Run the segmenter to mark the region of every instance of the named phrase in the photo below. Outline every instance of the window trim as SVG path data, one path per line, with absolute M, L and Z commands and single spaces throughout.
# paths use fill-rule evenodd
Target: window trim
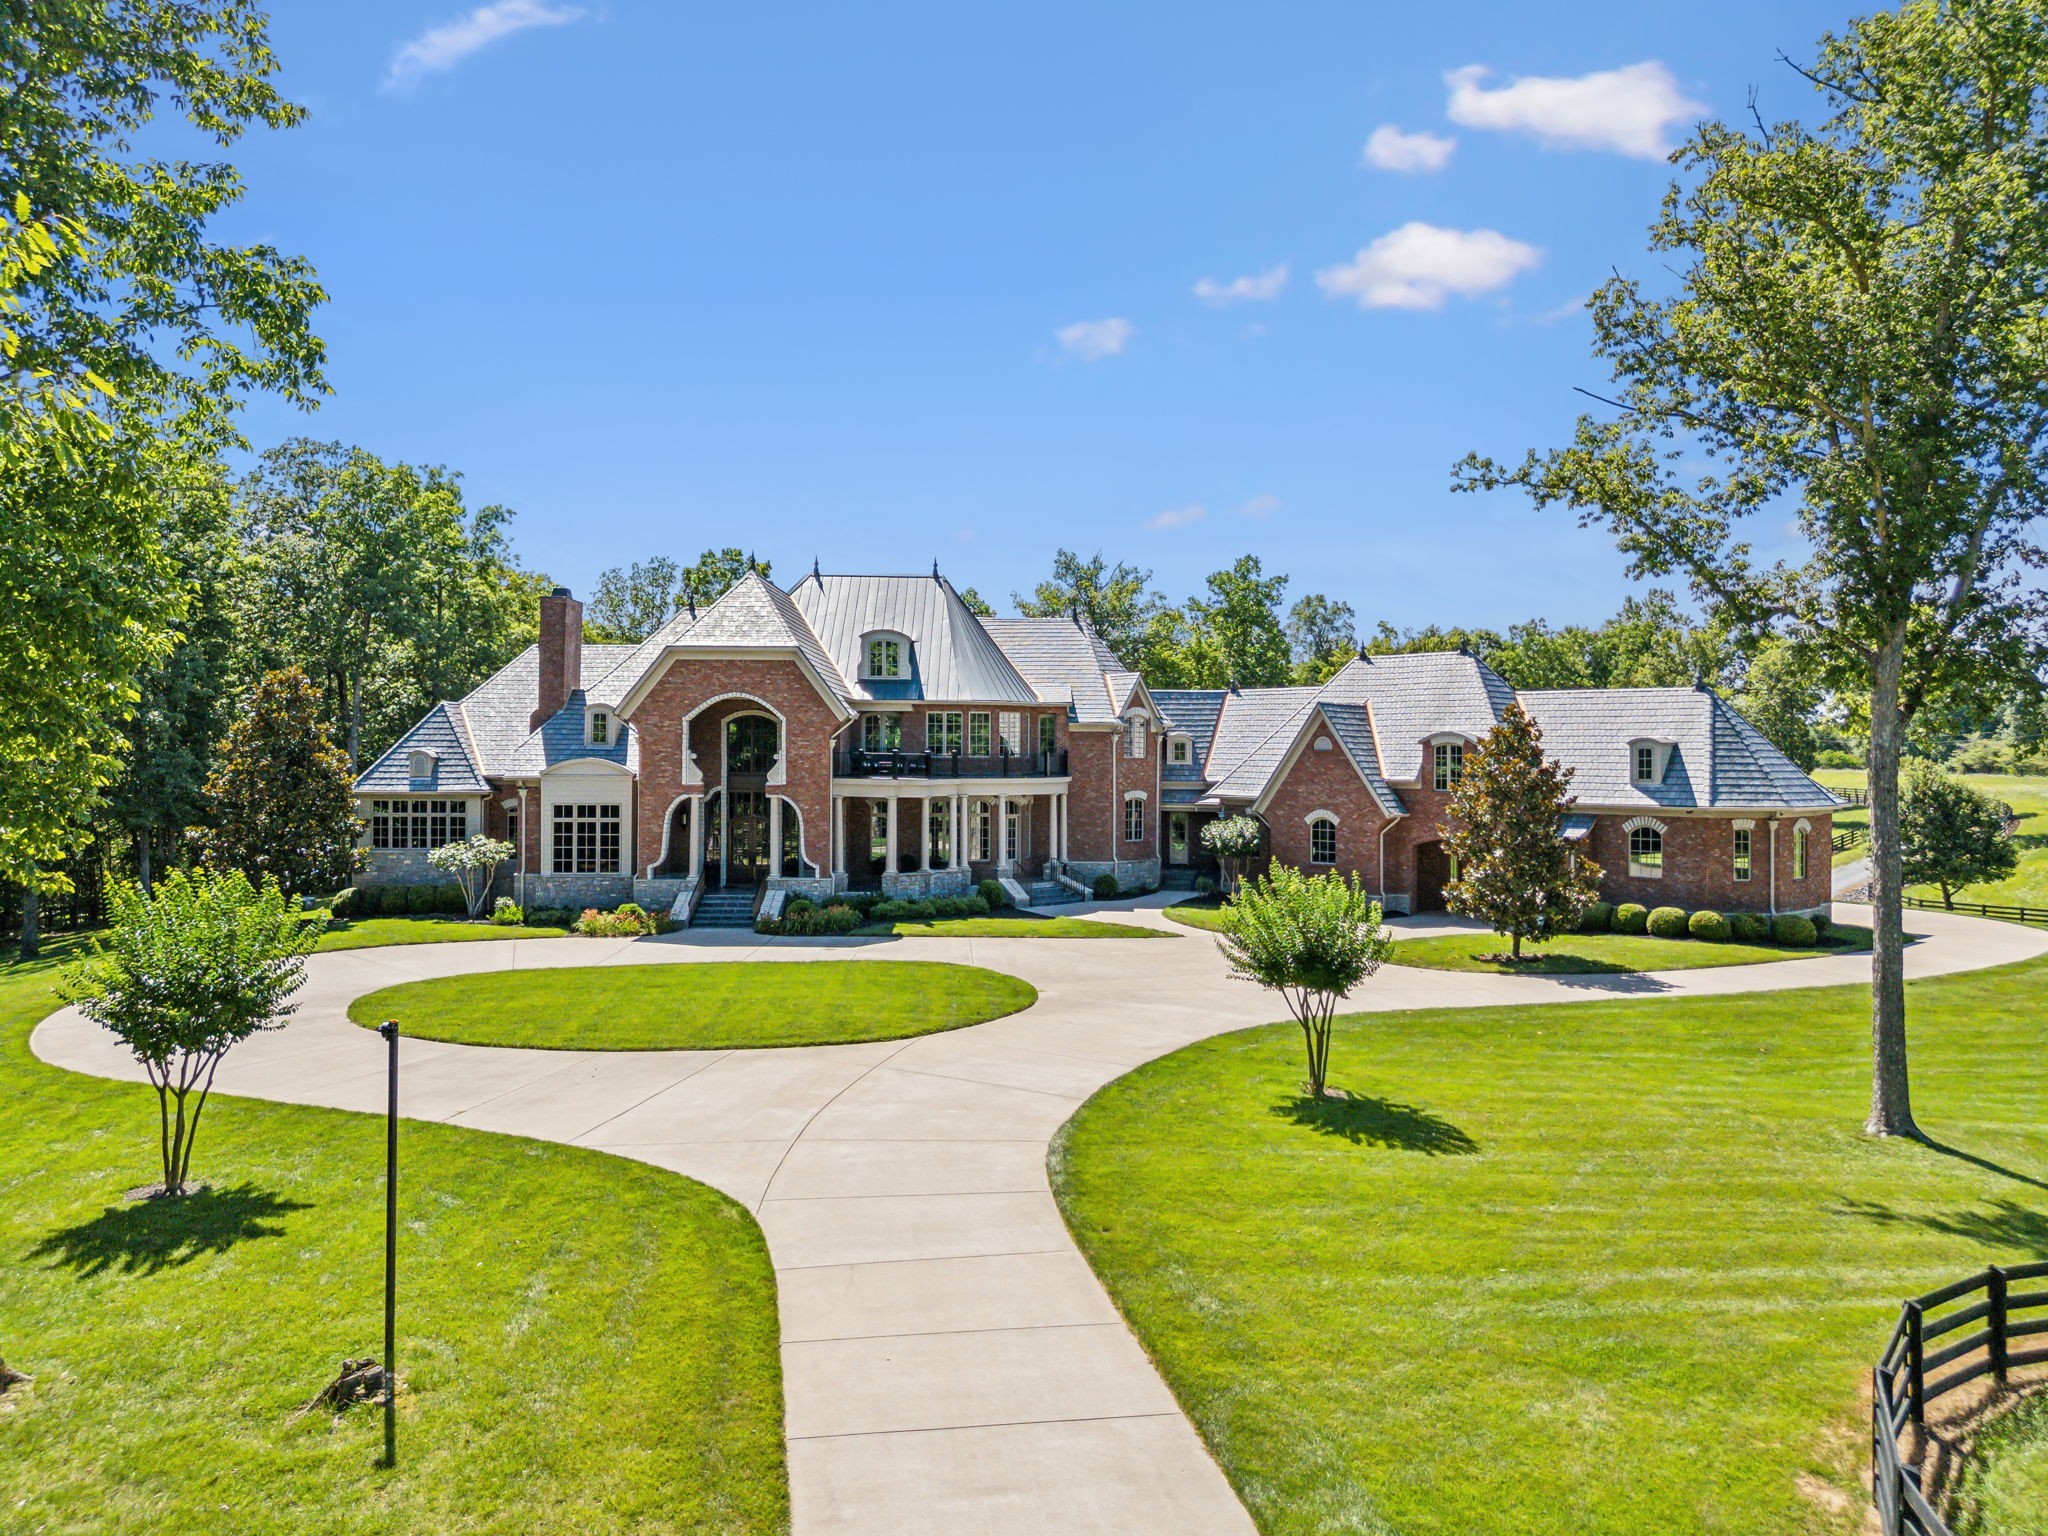
M 1186 732 L 1172 732 L 1167 735 L 1166 757 L 1169 764 L 1176 766 L 1191 766 L 1194 762 L 1192 737 Z
M 585 741 L 587 745 L 598 746 L 610 746 L 610 711 L 594 708 L 587 711 L 586 720 Z
M 1124 755 L 1127 760 L 1142 760 L 1149 755 L 1149 721 L 1142 710 L 1134 710 L 1124 717 Z
M 548 854 L 549 874 L 617 875 L 624 871 L 624 818 L 620 802 L 556 801 L 550 805 Z M 566 835 L 568 867 L 562 867 Z
M 1338 848 L 1336 833 L 1341 821 L 1334 812 L 1324 809 L 1318 809 L 1307 814 L 1304 819 L 1308 827 L 1309 864 L 1314 867 L 1334 867 L 1337 862 Z M 1318 837 L 1327 829 L 1329 856 L 1325 858 L 1318 857 Z
M 416 747 L 408 750 L 408 777 L 411 782 L 418 783 L 430 781 L 436 777 L 438 766 L 438 754 L 429 748 Z
M 1123 795 L 1124 815 L 1121 841 L 1128 843 L 1142 843 L 1145 839 L 1145 811 L 1148 794 L 1141 790 L 1130 790 Z M 1136 810 L 1136 835 L 1132 831 L 1134 806 Z
M 369 846 L 374 850 L 389 851 L 430 850 L 450 843 L 465 841 L 469 835 L 470 816 L 468 800 L 444 795 L 391 795 L 372 798 L 366 820 Z
M 1432 783 L 1437 792 L 1448 792 L 1463 776 L 1466 743 L 1462 739 L 1454 740 L 1440 740 L 1432 742 Z
M 1796 822 L 1793 829 L 1792 876 L 1793 880 L 1803 880 L 1808 877 L 1810 866 L 1810 846 L 1812 827 L 1809 821 L 1803 818 Z
M 930 754 L 948 756 L 962 754 L 965 735 L 965 714 L 958 710 L 928 711 L 925 717 L 926 731 L 926 749 Z
M 1629 877 L 1633 879 L 1661 880 L 1665 869 L 1666 850 L 1663 843 L 1669 829 L 1665 824 L 1651 817 L 1636 817 L 1625 823 L 1622 830 L 1627 839 Z M 1657 840 L 1653 863 L 1639 860 L 1636 845 L 1636 833 L 1645 831 L 1653 833 Z
M 1738 883 L 1750 883 L 1754 877 L 1754 822 L 1745 820 L 1733 823 L 1731 830 L 1731 867 L 1733 880 Z
M 911 640 L 900 632 L 887 630 L 875 630 L 863 635 L 861 653 L 861 679 L 878 681 L 901 681 L 913 676 L 913 650 Z M 875 665 L 877 647 L 894 647 L 893 667 L 886 670 Z
M 861 739 L 863 751 L 874 753 L 901 752 L 901 715 L 894 712 L 882 711 L 871 711 L 861 714 Z M 880 745 L 872 739 L 877 736 L 882 737 Z
M 986 757 L 993 755 L 994 729 L 992 711 L 967 711 L 967 756 Z

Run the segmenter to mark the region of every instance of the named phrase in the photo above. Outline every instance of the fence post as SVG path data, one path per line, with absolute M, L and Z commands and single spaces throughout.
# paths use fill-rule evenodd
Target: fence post
M 1908 1391 L 1911 1409 L 1911 1422 L 1924 1429 L 1924 1384 L 1922 1326 L 1922 1307 L 1918 1301 L 1907 1301 L 1905 1305 L 1907 1332 Z
M 2002 1267 L 1990 1266 L 1986 1273 L 1988 1300 L 1988 1350 L 1991 1369 L 1996 1382 L 2001 1388 L 2006 1384 L 2008 1365 L 2008 1276 Z

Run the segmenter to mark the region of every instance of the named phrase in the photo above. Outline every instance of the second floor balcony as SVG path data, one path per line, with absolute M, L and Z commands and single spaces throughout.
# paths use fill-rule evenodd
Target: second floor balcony
M 850 779 L 914 779 L 1045 778 L 1068 776 L 1068 754 L 1065 749 L 1037 752 L 974 754 L 844 749 L 835 755 L 833 762 L 834 777 Z

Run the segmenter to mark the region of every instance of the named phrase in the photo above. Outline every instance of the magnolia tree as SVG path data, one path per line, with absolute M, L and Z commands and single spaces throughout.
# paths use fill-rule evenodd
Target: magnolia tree
M 511 842 L 493 839 L 480 833 L 462 841 L 449 843 L 429 851 L 427 859 L 433 868 L 454 876 L 463 891 L 470 917 L 481 917 L 498 868 L 515 853 Z
M 1307 1057 L 1307 1092 L 1314 1098 L 1325 1097 L 1333 1015 L 1337 1003 L 1379 968 L 1391 950 L 1392 939 L 1382 925 L 1381 906 L 1366 895 L 1355 876 L 1332 874 L 1310 877 L 1283 865 L 1266 877 L 1251 880 L 1238 891 L 1219 944 L 1234 973 L 1282 994 L 1303 1032 Z
M 1903 845 L 1903 879 L 1907 884 L 1938 885 L 1946 908 L 1952 909 L 1956 893 L 1969 886 L 2012 876 L 2019 864 L 2010 828 L 2014 816 L 2010 806 L 1985 795 L 1924 761 L 1916 761 L 1907 772 L 1901 799 L 1901 841 Z
M 95 945 L 93 956 L 68 968 L 59 984 L 62 995 L 126 1044 L 143 1066 L 159 1097 L 162 1192 L 170 1197 L 185 1194 L 196 1133 L 219 1063 L 230 1048 L 258 1031 L 278 1026 L 304 980 L 304 956 L 313 948 L 326 921 L 324 913 L 302 915 L 273 879 L 255 889 L 241 873 L 173 872 L 146 894 L 131 884 L 113 888 L 113 932 Z
M 1240 814 L 1214 819 L 1201 829 L 1200 840 L 1205 851 L 1219 860 L 1223 873 L 1223 886 L 1226 891 L 1235 889 L 1247 862 L 1260 854 L 1264 850 L 1265 827 L 1253 816 Z
M 1445 851 L 1456 860 L 1457 878 L 1444 887 L 1450 910 L 1483 921 L 1509 940 L 1511 958 L 1520 961 L 1524 939 L 1538 942 L 1574 931 L 1598 893 L 1600 869 L 1563 840 L 1563 821 L 1574 801 L 1567 791 L 1572 773 L 1544 756 L 1539 729 L 1517 702 L 1509 704 L 1500 722 L 1468 753 L 1447 805 L 1451 823 L 1444 836 Z

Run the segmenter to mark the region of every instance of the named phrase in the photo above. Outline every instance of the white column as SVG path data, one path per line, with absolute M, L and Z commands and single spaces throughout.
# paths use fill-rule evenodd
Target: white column
M 923 872 L 929 872 L 931 865 L 931 846 L 932 838 L 931 813 L 932 798 L 927 796 L 920 801 L 919 824 L 920 831 L 919 846 L 919 869 Z
M 830 866 L 826 874 L 833 876 L 840 874 L 844 869 L 843 846 L 843 812 L 841 798 L 837 792 L 828 793 L 829 821 L 829 848 Z
M 701 881 L 704 872 L 703 868 L 706 830 L 705 825 L 706 798 L 700 795 L 692 798 L 690 813 L 690 846 L 688 868 L 691 875 Z
M 770 794 L 769 799 L 769 852 L 768 867 L 772 877 L 781 874 L 782 828 L 782 796 Z
M 1007 874 L 1011 872 L 1013 852 L 1009 844 L 1008 827 L 1008 812 L 1009 796 L 998 796 L 994 803 L 994 814 L 996 818 L 997 866 L 999 874 Z
M 967 823 L 969 801 L 964 793 L 956 792 L 953 798 L 954 805 L 953 812 L 954 819 L 953 836 L 955 866 L 964 870 L 968 868 L 970 861 L 970 848 Z
M 886 819 L 884 872 L 892 874 L 896 872 L 898 831 L 897 798 L 891 795 L 884 802 Z

